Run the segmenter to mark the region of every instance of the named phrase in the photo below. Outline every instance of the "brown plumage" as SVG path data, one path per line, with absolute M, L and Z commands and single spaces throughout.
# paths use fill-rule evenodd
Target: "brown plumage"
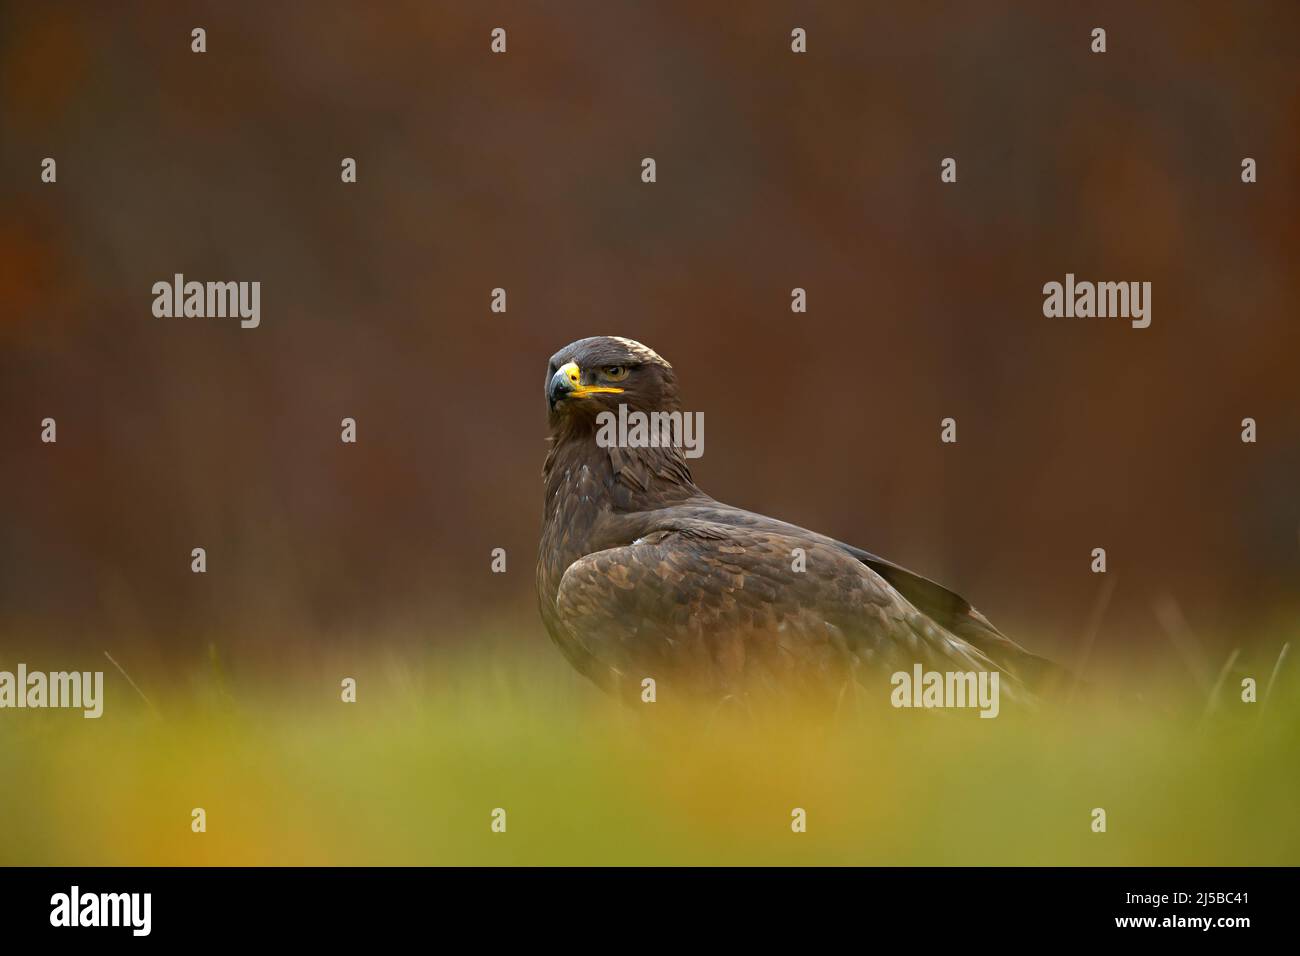
M 890 673 L 922 664 L 927 670 L 1000 671 L 1003 696 L 1023 699 L 1052 666 L 1008 639 L 959 596 L 937 584 L 867 552 L 805 529 L 716 501 L 696 486 L 680 447 L 600 447 L 597 415 L 626 403 L 630 411 L 679 411 L 675 371 L 664 359 L 640 343 L 617 337 L 590 337 L 569 344 L 551 358 L 545 381 L 552 443 L 544 465 L 545 501 L 537 580 L 542 617 L 553 640 L 578 671 L 619 696 L 634 700 L 644 676 L 692 695 L 720 698 L 762 687 L 787 689 L 803 695 L 835 696 L 853 683 L 888 698 Z M 796 548 L 804 550 L 806 571 L 792 570 Z

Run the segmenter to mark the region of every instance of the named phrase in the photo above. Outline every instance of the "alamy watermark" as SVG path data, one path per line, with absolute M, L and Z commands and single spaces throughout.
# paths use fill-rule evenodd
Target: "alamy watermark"
M 1074 273 L 1067 273 L 1064 283 L 1052 281 L 1043 286 L 1044 303 L 1042 309 L 1045 317 L 1117 317 L 1130 319 L 1132 328 L 1148 328 L 1151 323 L 1151 282 L 1076 282 Z
M 130 927 L 134 936 L 140 937 L 151 935 L 151 893 L 82 893 L 78 886 L 73 885 L 68 893 L 56 893 L 51 898 L 50 925 L 54 927 Z
M 82 709 L 84 718 L 97 719 L 103 715 L 103 672 L 50 672 L 28 671 L 26 664 L 18 663 L 16 672 L 0 671 L 0 708 L 65 708 Z
M 617 414 L 604 410 L 597 415 L 598 431 L 596 437 L 597 446 L 605 448 L 672 447 L 681 448 L 685 457 L 691 459 L 702 457 L 704 450 L 704 425 L 702 412 L 655 412 L 629 411 L 627 404 L 619 404 Z
M 981 718 L 996 718 L 1000 710 L 1000 674 L 996 671 L 925 671 L 920 663 L 915 663 L 912 672 L 898 671 L 891 676 L 891 704 L 896 708 L 979 708 Z
M 239 317 L 241 328 L 257 328 L 260 323 L 260 281 L 239 281 L 213 282 L 185 281 L 183 274 L 177 273 L 171 282 L 163 280 L 153 284 L 152 291 L 155 297 L 152 310 L 155 317 Z

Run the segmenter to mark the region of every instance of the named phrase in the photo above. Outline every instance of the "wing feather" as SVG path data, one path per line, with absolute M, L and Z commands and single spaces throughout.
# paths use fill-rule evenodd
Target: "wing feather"
M 771 531 L 730 527 L 702 520 L 678 520 L 625 546 L 598 551 L 573 562 L 562 576 L 557 597 L 558 642 L 573 663 L 593 680 L 621 694 L 635 692 L 644 676 L 671 682 L 690 682 L 692 689 L 721 694 L 767 685 L 823 692 L 855 679 L 877 685 L 887 696 L 889 672 L 921 663 L 925 666 L 995 671 L 998 667 L 978 648 L 929 619 L 873 569 L 829 541 Z M 792 568 L 794 548 L 804 549 L 806 571 Z

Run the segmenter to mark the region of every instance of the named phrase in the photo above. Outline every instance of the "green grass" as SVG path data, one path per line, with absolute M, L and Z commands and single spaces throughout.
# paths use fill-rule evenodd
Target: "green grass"
M 1180 687 L 1148 691 L 1144 702 L 1058 704 L 1029 715 L 1005 711 L 997 719 L 890 709 L 823 719 L 683 711 L 663 703 L 630 707 L 607 701 L 572 675 L 552 651 L 515 658 L 377 655 L 360 679 L 357 704 L 339 702 L 339 669 L 321 665 L 319 673 L 274 688 L 206 664 L 193 679 L 160 687 L 136 678 L 154 705 L 149 707 L 108 665 L 105 717 L 88 721 L 75 712 L 0 711 L 0 863 L 36 865 L 490 864 L 1299 864 L 1300 708 L 1283 674 L 1267 706 L 1240 703 L 1231 684 L 1217 712 L 1203 720 L 1204 700 Z M 490 813 L 499 806 L 507 811 L 507 833 L 490 832 Z M 190 832 L 193 807 L 207 810 L 207 833 Z M 807 810 L 808 832 L 791 832 L 793 807 Z M 1107 810 L 1107 833 L 1091 832 L 1093 807 Z

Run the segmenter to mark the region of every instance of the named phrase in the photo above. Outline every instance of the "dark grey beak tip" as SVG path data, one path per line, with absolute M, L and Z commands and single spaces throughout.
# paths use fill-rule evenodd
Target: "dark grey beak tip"
M 557 371 L 551 378 L 547 387 L 548 406 L 553 410 L 558 402 L 565 398 L 573 389 L 568 377 L 562 371 Z

